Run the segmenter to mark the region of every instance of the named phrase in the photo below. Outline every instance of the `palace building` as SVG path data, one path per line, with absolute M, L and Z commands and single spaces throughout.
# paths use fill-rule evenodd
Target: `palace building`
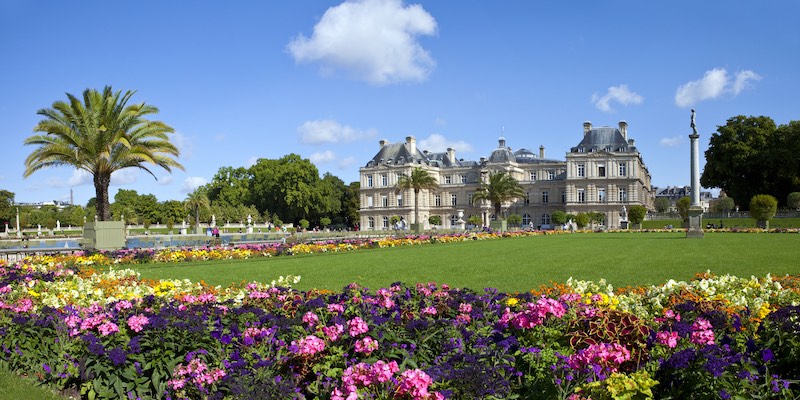
M 414 222 L 414 193 L 411 189 L 399 192 L 395 190 L 398 176 L 408 175 L 414 167 L 422 167 L 438 180 L 438 190 L 422 190 L 419 194 L 419 216 L 424 228 L 430 228 L 429 216 L 440 216 L 442 228 L 456 228 L 460 214 L 465 222 L 470 216 L 479 216 L 484 227 L 497 218 L 489 202 L 472 202 L 472 195 L 482 182 L 488 182 L 489 173 L 506 172 L 515 178 L 526 191 L 527 196 L 503 205 L 506 215 L 517 214 L 522 216 L 523 225 L 549 229 L 553 228 L 552 213 L 559 210 L 571 214 L 583 212 L 595 212 L 604 214 L 604 227 L 612 229 L 624 226 L 625 210 L 633 205 L 641 205 L 652 211 L 654 196 L 649 172 L 633 139 L 629 138 L 627 122 L 620 121 L 618 127 L 593 127 L 590 122 L 584 122 L 582 140 L 566 153 L 565 160 L 545 158 L 545 147 L 540 146 L 537 152 L 523 148 L 512 150 L 501 136 L 497 147 L 488 156 L 474 162 L 456 158 L 456 150 L 450 149 L 443 153 L 434 153 L 417 147 L 416 140 L 413 136 L 406 137 L 405 142 L 391 143 L 381 139 L 379 152 L 360 169 L 360 226 L 362 230 L 387 230 L 393 228 L 390 221 L 394 215 L 409 223 Z

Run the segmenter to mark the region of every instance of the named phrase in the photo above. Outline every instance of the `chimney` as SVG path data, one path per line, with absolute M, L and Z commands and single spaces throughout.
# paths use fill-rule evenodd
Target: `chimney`
M 545 148 L 542 144 L 539 149 L 539 157 L 540 159 L 544 159 L 545 157 Z
M 627 122 L 623 120 L 619 122 L 619 130 L 625 140 L 627 141 Z
M 447 148 L 447 156 L 451 164 L 455 164 L 456 159 L 455 154 L 455 150 L 451 148 Z
M 380 149 L 382 149 L 387 143 L 388 142 L 384 139 L 383 139 L 379 141 Z
M 592 129 L 592 125 L 590 121 L 585 121 L 583 124 L 584 135 L 588 134 L 591 130 Z
M 413 136 L 410 136 L 406 137 L 406 146 L 409 152 L 412 156 L 416 155 L 417 151 L 416 146 L 416 140 Z

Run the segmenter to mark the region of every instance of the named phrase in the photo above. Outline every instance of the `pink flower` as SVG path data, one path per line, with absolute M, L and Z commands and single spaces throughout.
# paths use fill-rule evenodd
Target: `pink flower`
M 431 306 L 430 306 L 422 309 L 421 312 L 423 315 L 435 315 L 437 314 L 437 310 L 435 307 Z
M 472 308 L 471 304 L 465 303 L 461 303 L 459 306 L 459 312 L 462 313 L 467 313 L 467 314 L 472 312 Z
M 127 321 L 128 325 L 132 330 L 136 332 L 140 332 L 143 328 L 149 321 L 148 317 L 140 314 L 133 316 L 129 317 Z
M 675 348 L 677 346 L 678 336 L 678 332 L 671 332 L 663 331 L 657 333 L 656 336 L 657 341 L 661 344 L 666 345 L 671 348 Z
M 100 332 L 102 336 L 107 336 L 111 334 L 119 331 L 119 330 L 118 326 L 114 323 L 109 321 L 102 323 L 98 328 L 99 333 Z
M 133 307 L 133 305 L 130 301 L 124 300 L 120 301 L 115 304 L 116 311 L 120 311 L 124 309 L 129 309 Z
M 347 322 L 350 336 L 354 337 L 369 331 L 369 327 L 365 321 L 359 317 L 355 317 Z
M 314 313 L 310 311 L 306 312 L 302 318 L 302 321 L 306 323 L 309 327 L 310 328 L 317 324 L 319 320 L 318 316 Z
M 695 344 L 702 345 L 707 345 L 715 343 L 715 336 L 713 331 L 713 327 L 710 322 L 700 317 L 696 319 L 691 328 L 692 330 L 690 341 Z
M 327 326 L 322 328 L 323 332 L 332 342 L 338 340 L 338 339 L 344 331 L 343 325 L 339 324 L 335 324 L 332 326 Z
M 433 380 L 424 372 L 418 369 L 413 370 L 407 370 L 401 373 L 400 379 L 398 383 L 396 394 L 400 396 L 407 394 L 411 395 L 413 399 L 424 399 L 429 396 L 428 389 Z
M 378 349 L 379 345 L 377 341 L 370 337 L 365 337 L 355 342 L 355 351 L 361 353 L 368 355 L 372 353 L 373 351 Z
M 292 341 L 292 345 L 297 347 L 296 353 L 303 355 L 313 355 L 322 351 L 325 349 L 325 344 L 323 340 L 314 335 L 310 335 L 298 341 Z
M 396 361 L 392 361 L 388 363 L 379 360 L 374 363 L 371 368 L 371 372 L 375 375 L 377 381 L 382 383 L 388 381 L 392 378 L 393 374 L 399 371 L 399 368 Z
M 344 312 L 344 308 L 343 305 L 339 304 L 330 304 L 327 306 L 327 310 L 330 312 L 335 312 L 340 313 Z

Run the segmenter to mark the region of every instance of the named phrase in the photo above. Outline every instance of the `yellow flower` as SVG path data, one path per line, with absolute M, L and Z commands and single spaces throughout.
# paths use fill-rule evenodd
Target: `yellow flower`
M 518 304 L 519 300 L 516 298 L 515 298 L 512 297 L 507 299 L 506 304 L 509 306 L 514 306 Z

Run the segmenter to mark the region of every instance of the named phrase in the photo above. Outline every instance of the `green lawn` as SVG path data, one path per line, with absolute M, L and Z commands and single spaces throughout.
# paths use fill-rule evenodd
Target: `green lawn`
M 61 394 L 56 394 L 53 390 L 37 385 L 35 381 L 31 378 L 25 378 L 8 371 L 0 369 L 0 400 L 20 400 L 25 399 L 48 400 L 61 400 L 79 398 L 76 396 L 68 396 Z
M 295 287 L 302 290 L 314 288 L 336 290 L 354 281 L 375 290 L 397 281 L 408 283 L 433 281 L 457 287 L 481 288 L 492 287 L 509 292 L 526 291 L 552 281 L 563 282 L 570 277 L 588 280 L 605 279 L 616 286 L 660 284 L 669 279 L 688 280 L 696 273 L 710 270 L 716 274 L 732 274 L 740 276 L 775 274 L 800 274 L 800 234 L 707 233 L 705 239 L 685 239 L 685 233 L 588 233 L 452 243 L 365 250 L 343 253 L 290 256 L 263 259 L 166 264 L 149 264 L 135 267 L 145 279 L 184 278 L 224 286 L 252 281 L 268 282 L 282 275 L 301 275 L 303 280 Z
M 741 228 L 754 228 L 756 225 L 756 220 L 751 218 L 707 218 L 703 216 L 703 226 L 710 223 L 716 225 L 722 224 L 725 228 L 730 228 L 734 227 Z M 667 225 L 672 225 L 677 228 L 681 226 L 681 220 L 677 218 L 676 219 L 656 220 L 647 220 L 642 222 L 642 229 L 660 229 Z M 800 218 L 795 218 L 774 218 L 770 220 L 769 228 L 796 228 L 800 227 Z

